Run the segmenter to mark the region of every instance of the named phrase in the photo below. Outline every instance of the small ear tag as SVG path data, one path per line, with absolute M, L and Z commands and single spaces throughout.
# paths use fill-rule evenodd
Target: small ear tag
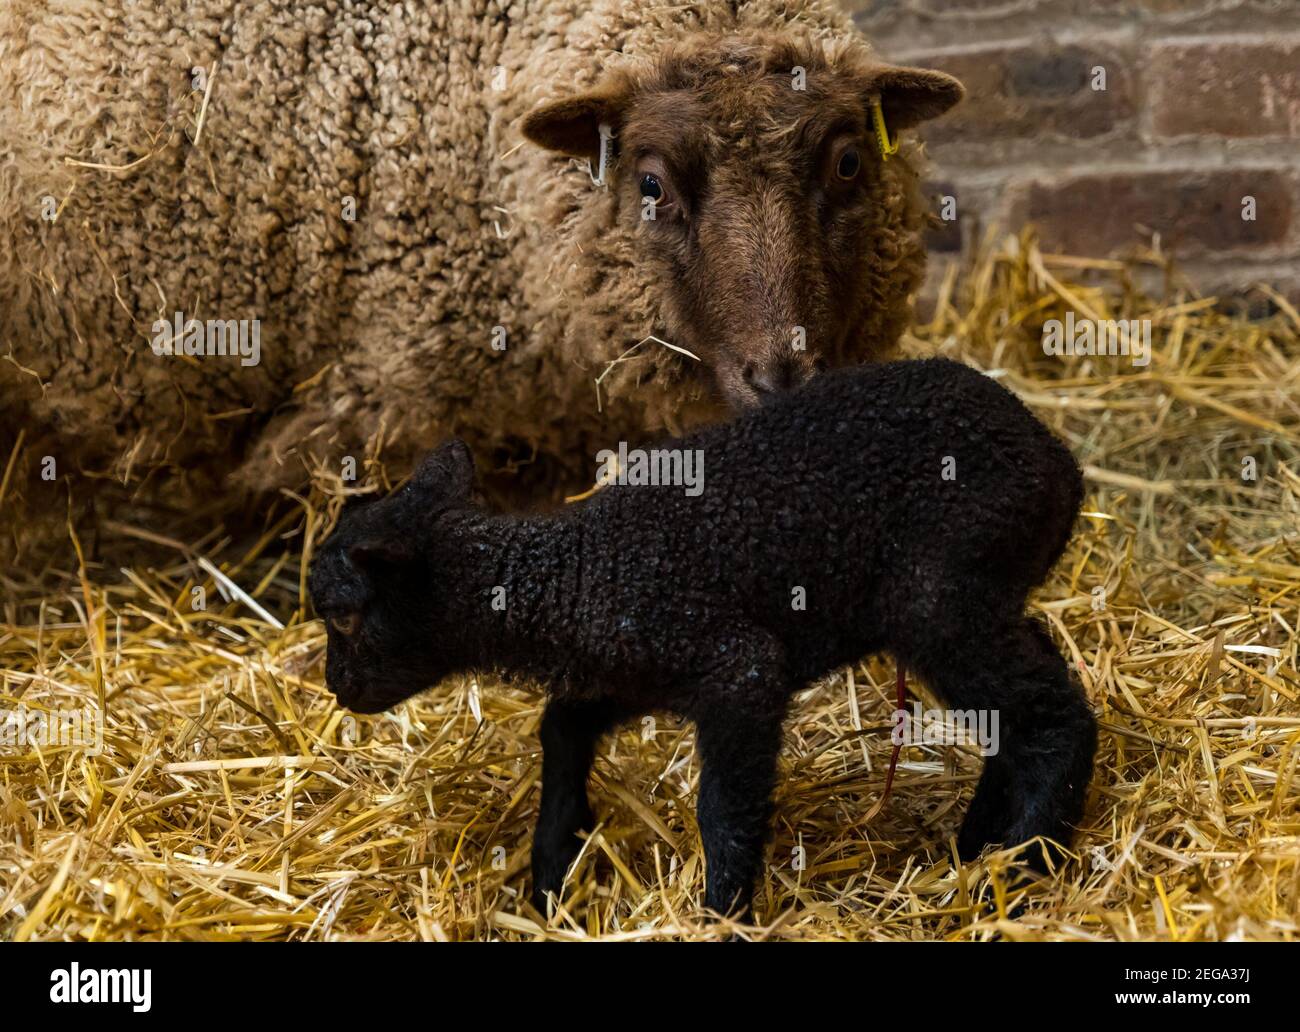
M 900 145 L 896 137 L 891 143 L 886 125 L 880 98 L 875 96 L 871 101 L 873 121 L 882 156 L 882 160 L 886 160 L 898 151 Z
M 589 165 L 589 176 L 594 185 L 604 187 L 610 142 L 613 136 L 612 127 L 606 123 L 601 123 L 598 128 L 599 132 L 600 144 L 597 173 L 592 176 Z

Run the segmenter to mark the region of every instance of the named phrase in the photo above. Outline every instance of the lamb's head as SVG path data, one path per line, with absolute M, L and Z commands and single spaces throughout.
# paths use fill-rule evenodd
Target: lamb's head
M 408 484 L 382 500 L 349 503 L 333 532 L 320 547 L 310 569 L 309 588 L 314 608 L 327 625 L 326 683 L 341 704 L 360 713 L 373 713 L 390 708 L 464 666 L 463 643 L 448 634 L 444 600 L 438 592 L 442 579 L 430 544 L 442 514 L 471 505 L 474 472 L 473 459 L 464 443 L 454 439 L 427 455 Z
M 917 234 L 925 218 L 916 175 L 904 152 L 886 160 L 877 141 L 872 108 L 878 98 L 890 138 L 950 108 L 963 94 L 958 81 L 937 71 L 880 64 L 861 40 L 831 44 L 784 35 L 756 37 L 693 37 L 665 52 L 646 72 L 624 69 L 608 74 L 589 92 L 547 103 L 526 116 L 522 132 L 538 145 L 600 165 L 601 127 L 607 127 L 606 172 L 621 231 L 633 235 L 630 249 L 650 270 L 662 332 L 702 360 L 723 398 L 733 406 L 751 406 L 766 394 L 795 386 L 821 367 L 859 361 L 890 349 L 905 325 L 908 300 L 923 272 L 924 252 Z

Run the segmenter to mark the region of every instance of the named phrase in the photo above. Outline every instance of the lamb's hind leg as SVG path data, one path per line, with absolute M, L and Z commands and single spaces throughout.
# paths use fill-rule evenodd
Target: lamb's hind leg
M 1028 618 L 1019 618 L 999 633 L 984 631 L 965 643 L 938 643 L 915 658 L 916 665 L 936 691 L 954 708 L 996 711 L 999 730 L 995 753 L 986 757 L 984 770 L 959 837 L 959 853 L 970 860 L 989 844 L 1015 845 L 1040 836 L 1065 845 L 1082 813 L 1096 746 L 1096 724 L 1091 709 L 1045 629 Z M 1035 868 L 1046 871 L 1050 865 L 1050 850 L 1032 848 L 1025 857 Z
M 580 832 L 594 826 L 586 786 L 599 737 L 626 715 L 623 710 L 609 702 L 571 702 L 553 701 L 547 705 L 540 729 L 543 757 L 541 802 L 532 846 L 533 903 L 541 913 L 546 914 L 548 892 L 559 896 L 567 870 L 581 848 Z

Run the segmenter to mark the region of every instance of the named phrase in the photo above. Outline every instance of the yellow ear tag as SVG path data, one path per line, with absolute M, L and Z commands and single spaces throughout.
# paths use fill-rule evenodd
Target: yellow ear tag
M 899 143 L 896 137 L 891 143 L 884 117 L 880 97 L 875 97 L 871 100 L 873 121 L 882 156 L 882 160 L 886 160 L 898 151 Z

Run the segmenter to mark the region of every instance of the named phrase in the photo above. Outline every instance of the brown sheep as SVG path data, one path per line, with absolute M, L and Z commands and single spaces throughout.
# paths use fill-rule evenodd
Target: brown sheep
M 604 443 L 685 427 L 803 380 L 814 369 L 884 354 L 900 335 L 924 265 L 914 144 L 885 162 L 872 134 L 869 99 L 878 94 L 890 132 L 906 130 L 955 103 L 961 86 L 941 73 L 882 65 L 836 5 L 820 0 L 645 6 L 614 0 L 515 3 L 463 0 L 432 4 L 195 0 L 180 13 L 162 0 L 127 5 L 19 1 L 0 11 L 0 354 L 0 449 L 26 430 L 25 470 L 50 453 L 67 469 L 108 470 L 125 479 L 156 467 L 261 487 L 300 480 L 311 456 L 336 463 L 383 427 L 398 452 L 458 432 L 492 469 L 534 458 L 547 479 L 589 480 L 593 452 Z M 225 355 L 158 355 L 158 328 L 180 311 L 186 320 L 257 320 L 261 348 L 256 365 Z M 595 186 L 582 157 L 599 166 L 600 124 L 609 125 L 604 186 Z

